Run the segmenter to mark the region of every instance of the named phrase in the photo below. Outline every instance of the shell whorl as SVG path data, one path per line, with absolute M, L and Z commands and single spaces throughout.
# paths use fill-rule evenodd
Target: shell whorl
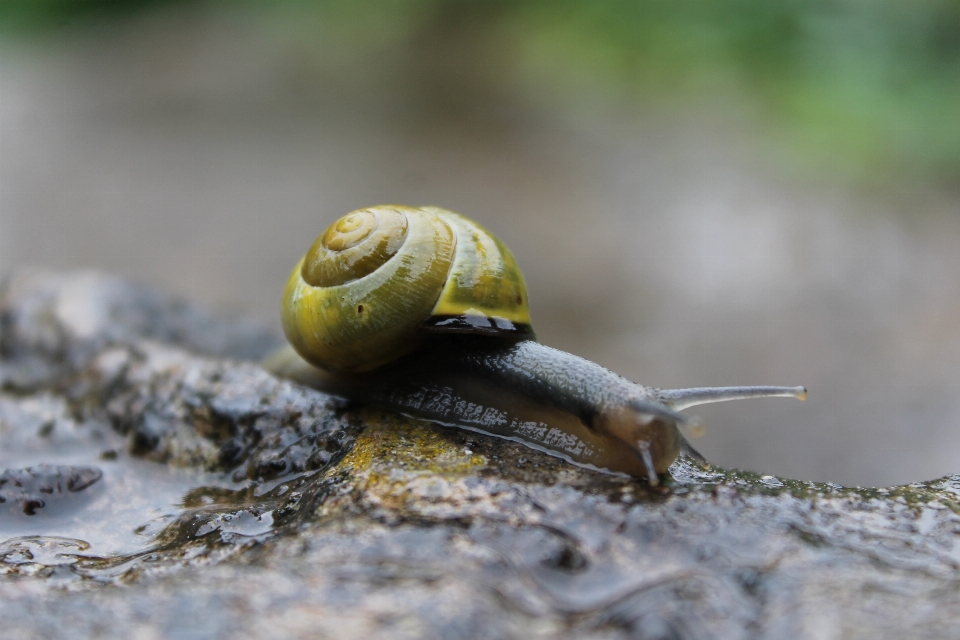
M 524 280 L 511 254 L 501 242 L 477 224 L 456 213 L 433 207 L 414 208 L 396 205 L 383 205 L 351 212 L 330 226 L 313 244 L 291 274 L 284 293 L 282 314 L 283 330 L 296 351 L 311 364 L 333 371 L 361 371 L 374 369 L 417 348 L 431 332 L 464 332 L 516 338 L 532 338 Z
M 403 244 L 407 233 L 407 217 L 402 213 L 392 209 L 360 210 L 350 213 L 334 223 L 314 242 L 304 257 L 301 275 L 306 283 L 319 287 L 329 287 L 347 283 L 370 274 L 395 255 Z

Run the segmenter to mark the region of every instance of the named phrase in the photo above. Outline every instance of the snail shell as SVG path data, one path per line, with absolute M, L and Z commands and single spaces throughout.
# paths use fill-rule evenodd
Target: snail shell
M 474 222 L 455 213 L 434 207 L 415 208 L 395 205 L 357 210 L 338 220 L 318 238 L 292 272 L 285 289 L 282 310 L 283 329 L 294 349 L 309 363 L 330 371 L 370 371 L 419 347 L 430 333 L 473 333 L 515 338 L 532 337 L 525 284 L 512 255 L 498 239 Z
M 638 385 L 590 361 L 536 343 L 530 322 L 525 284 L 512 255 L 501 242 L 476 223 L 456 213 L 434 207 L 386 205 L 353 211 L 330 226 L 315 242 L 293 270 L 283 294 L 282 326 L 292 348 L 274 354 L 264 365 L 276 373 L 329 392 L 443 423 L 516 440 L 581 465 L 644 477 L 655 485 L 686 443 L 677 426 L 697 422 L 677 411 L 697 404 L 743 398 L 773 396 L 806 397 L 803 387 L 739 387 L 662 390 Z

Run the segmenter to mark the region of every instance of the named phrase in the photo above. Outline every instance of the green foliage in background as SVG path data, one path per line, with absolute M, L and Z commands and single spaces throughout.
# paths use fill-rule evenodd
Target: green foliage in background
M 790 161 L 871 182 L 893 178 L 960 184 L 960 0 L 520 0 L 516 1 L 420 0 L 277 0 L 242 4 L 269 19 L 271 13 L 302 16 L 297 22 L 320 25 L 326 34 L 346 33 L 355 46 L 410 48 L 445 31 L 469 29 L 478 61 L 469 70 L 481 73 L 485 55 L 508 61 L 495 69 L 506 85 L 545 87 L 551 95 L 576 102 L 577 96 L 597 96 L 640 108 L 684 104 L 732 106 L 780 147 L 790 151 Z M 0 21 L 7 32 L 34 33 L 87 20 L 114 19 L 167 4 L 212 4 L 176 0 L 6 0 L 0 3 Z
M 610 77 L 613 85 L 631 88 L 638 96 L 646 92 L 707 101 L 733 92 L 747 98 L 745 107 L 776 125 L 769 130 L 809 162 L 869 180 L 885 179 L 896 173 L 906 177 L 960 183 L 960 2 L 953 0 L 906 2 L 894 0 L 659 0 L 606 0 L 587 2 L 557 0 L 526 5 L 516 13 L 526 26 L 539 65 L 553 68 L 555 77 Z

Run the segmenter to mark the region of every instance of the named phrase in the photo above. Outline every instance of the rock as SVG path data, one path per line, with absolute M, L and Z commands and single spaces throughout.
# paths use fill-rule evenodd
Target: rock
M 106 345 L 149 339 L 180 346 L 201 354 L 258 360 L 280 344 L 280 337 L 246 320 L 217 320 L 197 307 L 162 295 L 150 289 L 95 272 L 82 271 L 62 274 L 30 270 L 18 272 L 4 279 L 0 289 L 3 308 L 0 312 L 0 348 L 5 364 L 0 380 L 21 389 L 54 384 L 58 378 L 79 367 Z
M 0 475 L 33 496 L 32 478 L 59 479 L 62 495 L 93 496 L 70 507 L 68 517 L 0 513 L 0 624 L 9 637 L 129 637 L 134 626 L 145 637 L 530 638 L 960 638 L 960 476 L 888 489 L 853 489 L 705 467 L 681 457 L 662 486 L 581 469 L 514 443 L 360 407 L 275 378 L 244 358 L 262 355 L 274 341 L 263 331 L 224 321 L 112 278 L 83 274 L 31 274 L 8 279 L 0 304 L 3 391 L 0 395 L 0 462 L 15 470 Z M 81 299 L 66 303 L 64 296 L 78 281 L 83 283 Z

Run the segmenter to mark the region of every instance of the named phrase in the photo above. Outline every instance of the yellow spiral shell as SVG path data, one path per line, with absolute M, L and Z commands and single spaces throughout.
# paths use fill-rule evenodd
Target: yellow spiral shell
M 431 332 L 459 332 L 532 338 L 525 285 L 521 273 L 508 249 L 496 238 L 473 221 L 441 208 L 382 205 L 353 211 L 331 225 L 313 244 L 292 272 L 283 294 L 282 327 L 293 348 L 310 364 L 332 371 L 366 371 L 380 366 L 416 349 Z

